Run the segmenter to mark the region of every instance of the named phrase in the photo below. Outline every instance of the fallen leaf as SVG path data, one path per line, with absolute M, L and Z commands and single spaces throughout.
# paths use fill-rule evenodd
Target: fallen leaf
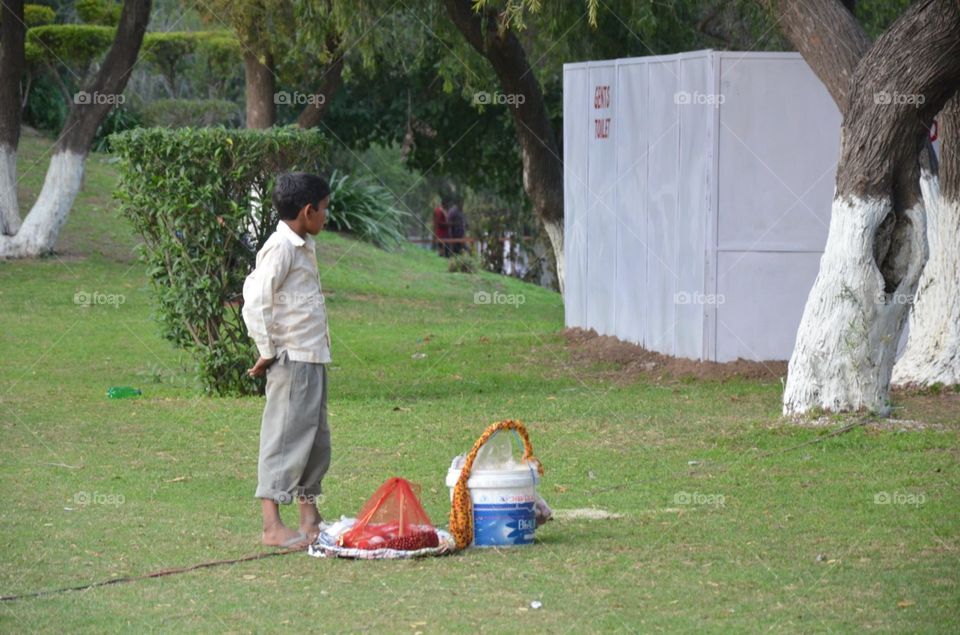
M 915 605 L 915 601 L 911 600 L 907 600 L 905 599 L 898 602 L 897 601 L 897 606 L 900 608 L 907 608 L 911 606 Z
M 164 482 L 169 483 L 173 483 L 180 482 L 188 480 L 188 476 L 179 476 L 175 478 L 170 480 L 167 480 Z

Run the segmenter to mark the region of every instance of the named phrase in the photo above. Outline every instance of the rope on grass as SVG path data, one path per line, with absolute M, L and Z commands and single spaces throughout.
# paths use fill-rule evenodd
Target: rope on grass
M 525 427 L 520 420 L 504 420 L 490 425 L 476 442 L 467 456 L 454 490 L 450 516 L 450 532 L 456 542 L 457 549 L 464 549 L 473 542 L 473 515 L 472 502 L 467 484 L 476 457 L 481 447 L 499 430 L 513 430 L 518 433 L 524 445 L 522 461 L 535 463 L 538 473 L 542 476 L 544 472 L 543 467 L 533 454 L 533 449 Z M 0 601 L 11 601 L 56 595 L 76 591 L 82 591 L 116 584 L 127 583 L 189 572 L 200 569 L 251 561 L 302 552 L 305 548 L 294 548 L 269 552 L 263 552 L 233 559 L 228 559 L 205 562 L 183 567 L 165 569 L 137 576 L 126 576 L 75 586 L 11 595 L 0 596 Z
M 293 548 L 269 552 L 263 552 L 238 558 L 212 561 L 200 563 L 184 567 L 165 569 L 137 576 L 125 576 L 77 586 L 60 588 L 13 595 L 0 596 L 0 601 L 14 601 L 24 599 L 57 595 L 69 592 L 86 590 L 115 584 L 126 583 L 184 573 L 200 569 L 232 564 L 303 552 L 306 548 Z
M 534 457 L 532 445 L 525 427 L 519 420 L 504 420 L 490 425 L 478 439 L 466 457 L 458 480 L 454 488 L 449 523 L 449 531 L 454 538 L 458 550 L 467 548 L 473 541 L 473 515 L 472 500 L 467 485 L 474 462 L 480 449 L 489 439 L 494 434 L 501 430 L 515 430 L 523 440 L 524 450 L 522 461 L 535 463 L 538 473 L 542 476 L 544 472 L 543 465 Z

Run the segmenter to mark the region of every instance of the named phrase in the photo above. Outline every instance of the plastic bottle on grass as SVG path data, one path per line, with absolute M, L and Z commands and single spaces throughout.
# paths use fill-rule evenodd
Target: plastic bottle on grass
M 142 391 L 138 389 L 127 386 L 112 386 L 107 391 L 107 396 L 111 399 L 118 399 L 136 397 L 142 395 Z

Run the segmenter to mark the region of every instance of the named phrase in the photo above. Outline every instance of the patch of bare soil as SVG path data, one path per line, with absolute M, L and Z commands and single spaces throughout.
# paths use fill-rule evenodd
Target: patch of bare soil
M 940 390 L 920 389 L 896 389 L 892 391 L 891 400 L 893 404 L 893 418 L 905 422 L 924 422 L 941 425 L 949 429 L 960 430 L 960 392 L 950 388 L 945 388 Z
M 778 381 L 787 374 L 787 361 L 750 361 L 741 359 L 728 363 L 703 362 L 669 356 L 647 350 L 641 346 L 624 341 L 612 336 L 600 336 L 593 330 L 570 328 L 562 332 L 573 361 L 588 364 L 613 364 L 618 366 L 617 374 L 625 379 L 646 376 L 656 379 L 663 377 L 676 378 L 687 377 L 710 380 L 725 380 L 736 378 L 774 380 Z

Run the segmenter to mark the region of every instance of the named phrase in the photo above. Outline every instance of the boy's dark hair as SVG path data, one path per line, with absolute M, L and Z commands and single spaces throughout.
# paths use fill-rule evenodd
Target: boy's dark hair
M 302 208 L 307 205 L 315 205 L 330 194 L 330 188 L 328 182 L 320 176 L 303 172 L 294 172 L 290 173 L 281 173 L 276 177 L 272 196 L 272 202 L 281 220 L 294 220 Z

